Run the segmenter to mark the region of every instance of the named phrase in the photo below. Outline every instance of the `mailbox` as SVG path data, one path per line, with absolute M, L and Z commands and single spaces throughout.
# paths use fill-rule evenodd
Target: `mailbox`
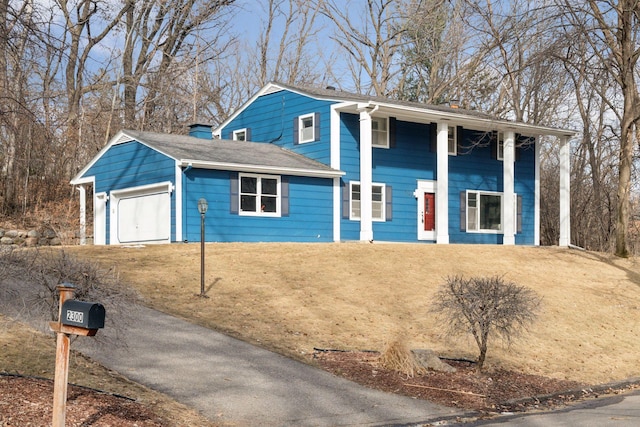
M 65 301 L 62 306 L 60 322 L 64 325 L 73 326 L 88 329 L 95 329 L 104 328 L 105 314 L 105 309 L 103 305 L 98 303 L 87 302 L 70 299 Z

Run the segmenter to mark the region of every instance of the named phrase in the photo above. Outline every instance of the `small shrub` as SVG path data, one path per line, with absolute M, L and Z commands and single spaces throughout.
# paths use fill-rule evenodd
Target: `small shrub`
M 403 339 L 396 339 L 386 344 L 381 354 L 379 361 L 382 367 L 392 370 L 400 372 L 409 377 L 413 377 L 417 374 L 421 374 L 427 371 L 416 361 L 415 356 Z
M 439 315 L 448 326 L 449 332 L 453 334 L 471 333 L 479 349 L 479 354 L 477 364 L 478 371 L 482 371 L 485 360 L 490 336 L 497 335 L 509 343 L 522 331 L 526 329 L 536 318 L 541 299 L 534 291 L 511 282 L 505 282 L 502 277 L 496 276 L 487 278 L 483 277 L 474 277 L 466 279 L 460 275 L 446 278 L 446 283 L 440 288 L 431 307 L 432 311 Z

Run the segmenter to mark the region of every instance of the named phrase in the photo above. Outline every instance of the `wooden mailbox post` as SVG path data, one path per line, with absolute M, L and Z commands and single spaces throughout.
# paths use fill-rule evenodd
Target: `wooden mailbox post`
M 75 286 L 66 283 L 56 287 L 60 295 L 58 322 L 50 322 L 50 329 L 57 334 L 56 356 L 53 405 L 53 416 L 52 427 L 65 427 L 65 422 L 69 364 L 70 335 L 94 336 L 99 328 L 104 328 L 105 309 L 101 304 L 78 301 L 74 300 Z

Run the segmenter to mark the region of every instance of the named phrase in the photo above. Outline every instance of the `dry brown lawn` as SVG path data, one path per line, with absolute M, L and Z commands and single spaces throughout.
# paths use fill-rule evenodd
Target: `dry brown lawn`
M 310 361 L 314 347 L 351 350 L 381 350 L 385 343 L 401 335 L 407 338 L 412 348 L 432 348 L 442 356 L 476 358 L 477 349 L 470 339 L 454 340 L 442 335 L 443 328 L 428 311 L 436 290 L 448 275 L 497 275 L 533 289 L 544 298 L 539 318 L 530 331 L 507 347 L 498 342 L 490 343 L 487 366 L 595 384 L 638 376 L 640 363 L 640 267 L 636 259 L 618 259 L 609 255 L 549 247 L 508 247 L 496 246 L 338 243 L 332 244 L 206 244 L 206 299 L 194 296 L 200 292 L 200 244 L 151 245 L 142 247 L 69 247 L 64 250 L 117 269 L 124 281 L 137 289 L 147 305 L 200 324 L 211 327 L 300 359 Z

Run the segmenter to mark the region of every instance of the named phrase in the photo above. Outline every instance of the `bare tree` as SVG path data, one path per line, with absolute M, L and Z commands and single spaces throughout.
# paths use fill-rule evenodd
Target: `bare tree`
M 181 75 L 220 54 L 225 48 L 219 44 L 226 22 L 221 18 L 227 6 L 233 4 L 234 0 L 184 0 L 169 2 L 162 0 L 146 0 L 137 2 L 127 1 L 133 6 L 126 14 L 126 34 L 122 64 L 123 68 L 125 127 L 155 127 L 154 123 L 166 123 L 166 116 L 158 117 L 156 110 L 162 104 L 162 100 L 173 98 L 176 94 L 170 94 L 176 75 Z M 144 117 L 142 122 L 136 119 L 138 104 L 144 105 Z M 206 33 L 206 38 L 198 36 L 201 32 Z M 145 99 L 139 100 L 142 95 Z
M 631 186 L 631 179 L 635 141 L 640 121 L 640 96 L 637 85 L 638 59 L 640 55 L 640 4 L 636 0 L 602 1 L 589 0 L 583 3 L 564 1 L 558 2 L 568 24 L 582 35 L 599 67 L 606 71 L 611 81 L 615 82 L 619 96 L 611 96 L 607 93 L 602 94 L 601 99 L 608 103 L 610 111 L 615 113 L 619 132 L 617 200 L 615 236 L 615 254 L 625 258 L 629 253 L 628 233 L 629 229 Z
M 528 327 L 536 318 L 536 312 L 540 304 L 541 300 L 533 290 L 505 281 L 500 277 L 496 276 L 490 278 L 474 277 L 467 279 L 461 276 L 455 276 L 446 278 L 446 282 L 439 290 L 431 307 L 434 312 L 442 316 L 452 334 L 465 333 L 471 333 L 479 349 L 479 354 L 477 364 L 477 370 L 482 371 L 486 357 L 490 335 L 495 334 L 509 342 L 520 332 Z
M 368 0 L 364 7 L 358 7 L 349 1 L 326 0 L 321 12 L 330 19 L 335 27 L 334 39 L 346 54 L 346 59 L 353 83 L 357 92 L 373 94 L 380 96 L 392 96 L 395 91 L 395 81 L 399 72 L 399 56 L 402 43 L 402 35 L 404 30 L 400 13 L 401 3 L 391 0 Z M 361 12 L 359 16 L 355 17 L 355 11 Z

